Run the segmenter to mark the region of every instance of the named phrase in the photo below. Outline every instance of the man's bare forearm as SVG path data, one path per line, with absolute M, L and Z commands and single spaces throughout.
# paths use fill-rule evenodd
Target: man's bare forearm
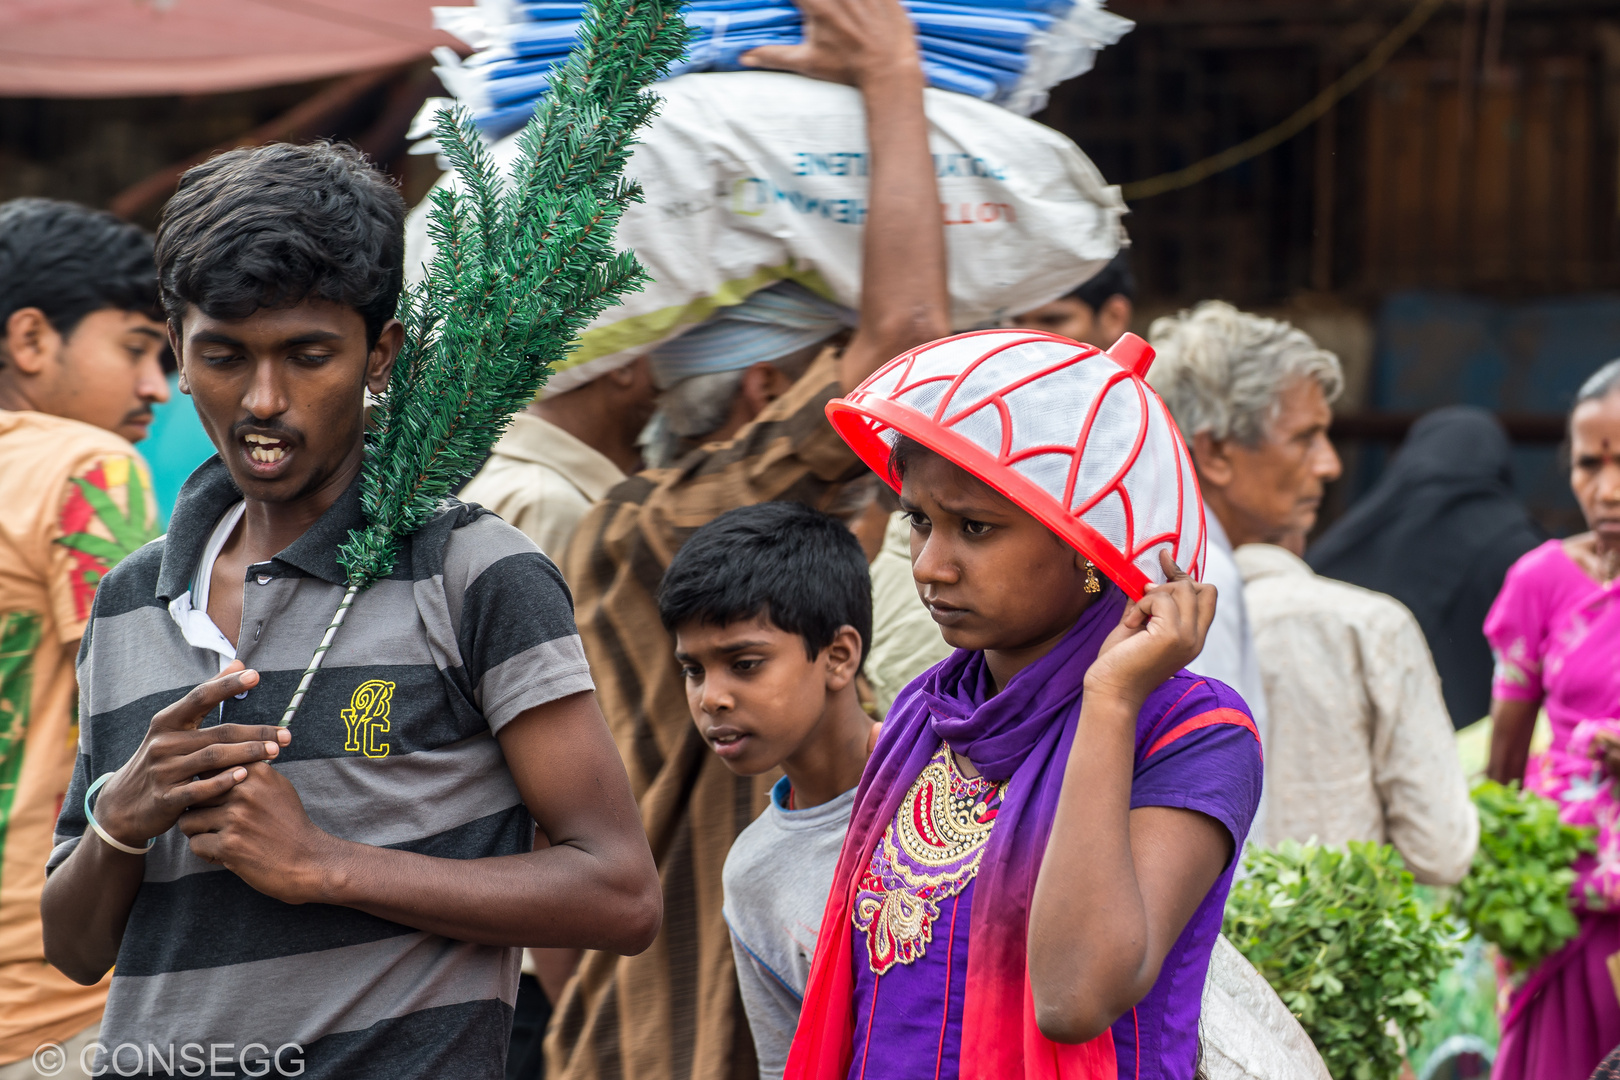
M 480 944 L 541 947 L 576 946 L 625 953 L 639 952 L 650 943 L 659 923 L 660 901 L 633 872 L 616 873 L 599 858 L 567 844 L 528 854 L 472 860 L 443 859 L 329 838 L 320 864 L 289 870 L 290 877 L 304 883 L 295 900 L 348 906 L 431 933 Z M 125 927 L 144 875 L 144 858 L 114 850 L 91 833 L 49 878 L 42 903 L 47 960 L 77 982 L 88 985 L 100 979 L 115 963 Z
M 946 256 L 939 196 L 923 103 L 924 75 L 915 60 L 908 57 L 862 79 L 861 87 L 866 107 L 871 164 L 868 212 L 863 250 L 862 297 L 859 328 L 845 353 L 841 381 L 851 390 L 895 354 L 950 333 Z
M 41 905 L 46 960 L 76 982 L 87 985 L 97 982 L 114 965 L 131 910 L 144 876 L 145 857 L 121 852 L 104 843 L 88 830 L 73 852 L 52 874 L 45 884 Z
M 441 936 L 479 944 L 543 948 L 578 947 L 628 954 L 639 953 L 651 943 L 661 920 L 661 898 L 630 868 L 616 869 L 613 857 L 603 858 L 566 844 L 526 854 L 469 860 L 447 859 L 335 840 L 307 899 L 346 906 Z

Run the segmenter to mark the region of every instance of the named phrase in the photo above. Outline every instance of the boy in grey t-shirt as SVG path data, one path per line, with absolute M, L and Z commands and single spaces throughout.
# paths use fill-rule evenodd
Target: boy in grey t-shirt
M 724 914 L 732 933 L 739 984 L 764 1080 L 781 1077 L 798 1018 L 821 919 L 860 777 L 878 729 L 859 704 L 855 685 L 871 630 L 872 608 L 867 561 L 858 541 L 842 522 L 800 504 L 775 501 L 730 511 L 697 530 L 674 557 L 659 591 L 660 616 L 675 638 L 692 717 L 712 748 L 736 774 L 753 776 L 780 767 L 786 775 L 773 787 L 770 807 L 735 842 L 724 865 Z
M 793 788 L 786 775 L 772 789 L 770 806 L 734 842 L 723 869 L 724 900 L 723 913 L 730 929 L 741 994 L 756 1047 L 762 1079 L 781 1078 L 798 1019 L 816 945 L 818 929 L 853 806 L 854 787 L 825 803 L 798 811 L 785 808 Z

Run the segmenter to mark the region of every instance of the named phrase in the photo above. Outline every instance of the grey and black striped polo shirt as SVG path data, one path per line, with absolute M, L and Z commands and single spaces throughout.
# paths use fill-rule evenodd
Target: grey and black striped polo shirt
M 293 722 L 294 738 L 274 765 L 294 784 L 314 824 L 347 840 L 459 860 L 531 851 L 534 827 L 493 734 L 524 710 L 593 687 L 573 619 L 571 598 L 556 568 L 526 537 L 487 511 L 453 501 L 403 546 L 394 574 L 360 593 Z M 197 1075 L 186 1063 L 213 1054 L 210 1075 L 292 1075 L 299 1059 L 306 1078 L 501 1078 L 519 970 L 519 950 L 464 944 L 338 905 L 287 905 L 254 890 L 231 872 L 200 861 L 177 829 L 157 839 L 118 954 L 100 1038 L 124 1076 L 141 1056 L 139 1073 Z M 81 732 L 76 770 L 57 828 L 51 868 L 65 859 L 84 833 L 83 797 L 90 781 L 123 765 L 141 742 L 153 714 L 218 672 L 219 655 L 187 644 L 167 605 L 186 590 L 219 517 L 242 498 L 217 456 L 196 471 L 181 492 L 168 534 L 127 558 L 100 583 L 79 656 Z M 262 675 L 260 685 L 204 722 L 276 724 L 345 590 L 335 550 L 363 519 L 357 482 L 294 545 L 247 571 L 238 657 Z

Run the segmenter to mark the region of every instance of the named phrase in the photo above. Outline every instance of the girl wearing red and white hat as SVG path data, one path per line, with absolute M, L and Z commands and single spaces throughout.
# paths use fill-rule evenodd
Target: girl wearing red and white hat
M 1246 705 L 1231 688 L 1180 669 L 1198 654 L 1215 609 L 1214 588 L 1197 583 L 1205 546 L 1202 507 L 1191 462 L 1165 406 L 1143 380 L 1153 352 L 1130 334 L 1106 353 L 1051 334 L 997 329 L 954 336 L 901 355 L 827 410 L 837 430 L 870 466 L 895 486 L 912 521 L 912 567 L 919 594 L 956 652 L 901 692 L 862 778 L 827 908 L 786 1076 L 803 1080 L 895 1080 L 912 1077 L 1192 1078 L 1197 1066 L 1199 1001 L 1234 866 L 1261 794 L 1261 747 Z

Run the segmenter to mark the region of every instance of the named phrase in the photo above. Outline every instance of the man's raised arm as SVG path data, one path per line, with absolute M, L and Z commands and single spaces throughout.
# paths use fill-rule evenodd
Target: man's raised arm
M 840 375 L 845 391 L 852 390 L 884 363 L 904 351 L 950 333 L 950 304 L 941 208 L 923 104 L 924 75 L 910 19 L 897 0 L 796 0 L 805 17 L 805 41 L 801 45 L 760 47 L 744 55 L 743 62 L 755 67 L 780 69 L 859 88 L 865 101 L 870 162 L 869 203 L 865 228 L 859 325 L 843 355 Z

